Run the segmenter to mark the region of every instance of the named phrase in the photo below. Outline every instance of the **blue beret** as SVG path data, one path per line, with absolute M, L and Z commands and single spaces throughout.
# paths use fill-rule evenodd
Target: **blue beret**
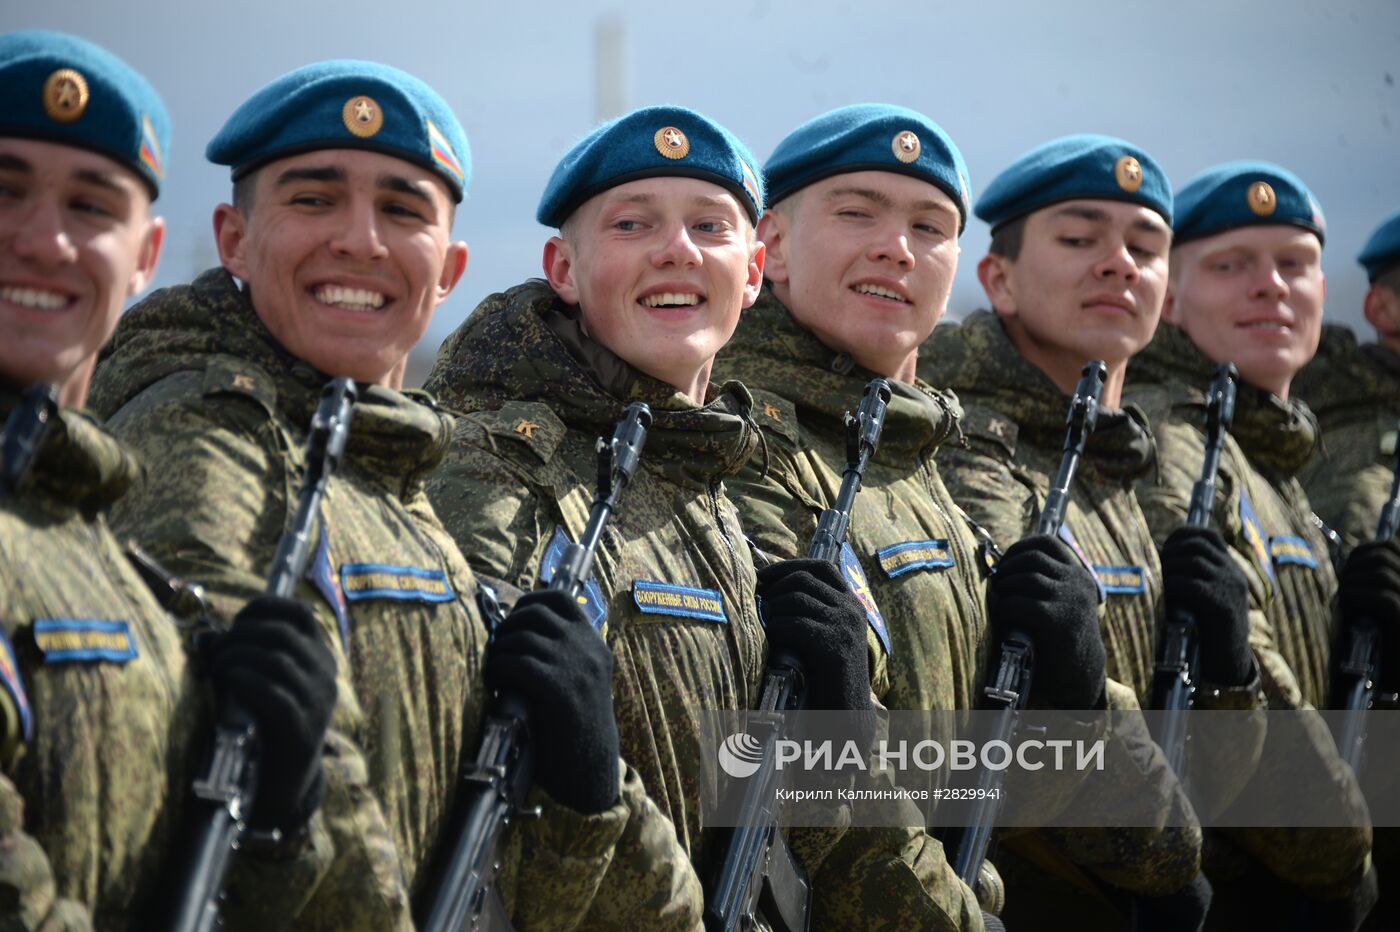
M 574 145 L 555 167 L 535 214 L 541 224 L 559 228 L 581 204 L 603 191 L 631 181 L 660 176 L 690 177 L 712 182 L 731 190 L 756 224 L 763 210 L 764 196 L 762 184 L 754 167 L 757 163 L 745 145 L 723 127 L 699 113 L 682 107 L 666 105 L 639 109 L 600 126 Z
M 1370 236 L 1358 258 L 1358 262 L 1366 269 L 1369 280 L 1373 282 L 1392 267 L 1400 263 L 1400 210 L 1386 219 Z
M 1073 199 L 1106 199 L 1137 203 L 1159 213 L 1170 225 L 1174 203 L 1168 178 L 1156 161 L 1142 149 L 1121 139 L 1099 135 L 1083 134 L 1059 138 L 1041 145 L 1024 154 L 993 179 L 976 205 L 975 214 L 994 229 L 1049 205 Z
M 922 114 L 903 107 L 880 104 L 857 104 L 830 111 L 802 124 L 779 143 L 763 169 L 771 203 L 775 203 L 806 186 L 837 174 L 874 170 L 904 174 L 929 182 L 945 192 L 959 206 L 960 230 L 965 227 L 970 207 L 970 198 L 967 167 L 958 148 L 940 126 Z
M 4 88 L 4 107 L 0 109 L 0 136 L 44 139 L 95 151 L 131 169 L 147 183 L 154 198 L 164 177 L 170 137 L 170 121 L 163 103 L 149 83 L 128 65 L 104 49 L 85 40 L 63 33 L 35 30 L 0 35 L 0 87 Z
M 1245 226 L 1260 224 L 1295 225 L 1314 233 L 1323 241 L 1326 225 L 1320 206 L 1302 181 L 1290 172 L 1274 164 L 1258 161 L 1239 161 L 1212 167 L 1193 178 L 1176 194 L 1177 218 L 1174 228 L 1174 242 L 1178 244 Z
M 447 103 L 428 85 L 401 70 L 377 63 L 351 60 L 332 60 L 304 66 L 280 77 L 260 89 L 234 112 L 206 149 L 206 157 L 214 163 L 231 166 L 235 180 L 273 160 L 316 150 L 350 148 L 381 152 L 421 166 L 443 177 L 457 202 L 462 201 L 470 175 L 470 153 L 465 133 Z

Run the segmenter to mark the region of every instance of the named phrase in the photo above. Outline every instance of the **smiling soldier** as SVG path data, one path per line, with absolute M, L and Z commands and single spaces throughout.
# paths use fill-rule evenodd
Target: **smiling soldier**
M 279 539 L 297 504 L 308 424 L 326 380 L 345 375 L 361 384 L 344 456 L 328 485 L 304 595 L 340 665 L 340 700 L 324 754 L 327 781 L 322 834 L 295 832 L 250 847 L 252 880 L 235 891 L 275 928 L 411 929 L 410 896 L 422 888 L 460 788 L 462 762 L 474 754 L 484 699 L 481 663 L 486 634 L 475 606 L 476 580 L 429 506 L 422 483 L 446 450 L 453 422 L 424 396 L 399 391 L 407 356 L 467 267 L 467 246 L 451 237 L 455 206 L 463 197 L 469 172 L 467 141 L 455 116 L 434 90 L 406 73 L 370 62 L 334 61 L 305 66 L 270 83 L 239 107 L 207 149 L 210 160 L 232 167 L 233 202 L 216 207 L 213 226 L 223 266 L 186 285 L 158 292 L 127 314 L 97 375 L 93 397 L 118 434 L 137 447 L 149 469 L 115 522 L 181 575 L 204 583 L 217 615 L 261 590 Z M 548 874 L 554 896 L 523 904 L 517 924 L 553 926 L 586 906 L 623 823 L 616 742 L 598 741 L 596 755 L 615 792 L 583 811 L 566 812 L 558 783 L 541 789 L 543 818 L 522 823 L 527 868 Z M 308 849 L 321 855 L 309 871 L 288 874 L 286 857 Z M 610 712 L 585 706 L 578 727 L 610 721 Z M 294 901 L 267 895 L 275 883 L 300 896 Z M 572 866 L 566 875 L 552 869 L 562 857 Z
M 1241 563 L 1251 568 L 1251 601 L 1268 619 L 1249 633 L 1270 708 L 1296 710 L 1328 707 L 1337 576 L 1297 475 L 1317 444 L 1317 423 L 1308 407 L 1291 393 L 1292 380 L 1318 349 L 1325 291 L 1321 260 L 1325 228 L 1321 209 L 1301 180 L 1276 164 L 1238 161 L 1207 170 L 1180 190 L 1163 324 L 1150 347 L 1131 365 L 1132 396 L 1150 411 L 1162 465 L 1161 476 L 1139 482 L 1139 496 L 1155 537 L 1162 540 L 1183 522 L 1203 451 L 1203 397 L 1215 364 L 1233 362 L 1241 375 L 1230 439 L 1222 454 L 1215 517 Z M 1328 786 L 1352 819 L 1351 828 L 1223 831 L 1211 846 L 1207 870 L 1219 894 L 1211 925 L 1223 929 L 1244 922 L 1270 922 L 1261 909 L 1278 909 L 1279 922 L 1305 916 L 1309 928 L 1354 929 L 1376 898 L 1375 876 L 1367 871 L 1371 834 L 1357 784 L 1318 718 L 1298 718 L 1308 724 L 1309 752 L 1275 762 L 1272 742 L 1244 797 L 1255 802 L 1271 799 L 1286 812 L 1299 785 Z M 1343 571 L 1340 612 L 1399 623 L 1391 607 L 1400 593 L 1400 547 L 1393 542 L 1359 547 Z

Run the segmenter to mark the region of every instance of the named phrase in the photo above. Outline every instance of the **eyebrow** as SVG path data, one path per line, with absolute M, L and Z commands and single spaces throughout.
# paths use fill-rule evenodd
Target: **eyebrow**
M 1075 205 L 1071 205 L 1060 208 L 1051 216 L 1058 217 L 1064 216 L 1077 218 L 1095 222 L 1108 222 L 1109 216 L 1107 212 L 1098 208 Z M 1133 221 L 1132 227 L 1141 231 L 1164 235 L 1168 234 L 1169 230 L 1161 223 L 1149 218 L 1141 217 Z
M 894 202 L 884 193 L 871 189 L 851 187 L 835 188 L 828 192 L 825 198 L 829 201 L 843 196 L 854 195 L 873 202 L 883 207 L 889 208 L 894 206 Z
M 89 169 L 85 169 L 74 172 L 74 177 L 81 181 L 121 194 L 127 194 L 126 190 L 111 173 Z
M 428 187 L 429 182 L 416 182 L 399 175 L 381 175 L 377 180 L 378 186 L 382 189 L 411 196 L 419 199 L 431 206 L 436 206 Z
M 0 155 L 0 170 L 24 172 L 34 172 L 34 166 L 26 160 L 12 154 L 4 153 Z
M 331 166 L 325 167 L 301 168 L 289 168 L 282 172 L 278 177 L 275 184 L 279 188 L 293 183 L 305 181 L 324 182 L 342 182 L 346 180 L 346 175 L 341 169 Z

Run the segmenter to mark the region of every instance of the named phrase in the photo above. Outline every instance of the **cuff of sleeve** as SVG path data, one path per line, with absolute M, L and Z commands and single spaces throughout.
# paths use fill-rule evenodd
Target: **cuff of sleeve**
M 1223 686 L 1204 681 L 1197 686 L 1193 702 L 1196 708 L 1225 711 L 1252 711 L 1264 708 L 1266 704 L 1259 667 L 1251 655 L 1249 675 L 1245 683 L 1234 686 Z
M 595 814 L 585 815 L 553 799 L 545 790 L 535 784 L 527 797 L 527 807 L 539 807 L 541 815 L 521 828 L 535 837 L 539 845 L 562 859 L 595 859 L 607 855 L 616 844 L 621 835 L 627 821 L 627 809 L 621 794 L 611 807 Z M 619 787 L 625 786 L 628 776 L 627 764 L 619 758 Z

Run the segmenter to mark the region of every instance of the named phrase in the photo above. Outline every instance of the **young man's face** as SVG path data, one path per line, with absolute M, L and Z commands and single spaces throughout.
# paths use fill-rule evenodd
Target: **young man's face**
M 1161 216 L 1143 205 L 1109 200 L 1082 199 L 1052 205 L 1030 214 L 1025 220 L 1022 248 L 1016 260 L 989 254 L 979 265 L 979 275 L 990 300 L 1017 346 L 1026 354 L 1077 370 L 1086 360 L 1103 359 L 1111 365 L 1127 361 L 1150 341 L 1157 325 L 1166 291 L 1170 230 Z
M 163 221 L 149 217 L 150 199 L 145 185 L 134 173 L 105 156 L 58 143 L 16 138 L 0 138 L 0 334 L 0 379 L 18 388 L 45 381 L 58 385 L 64 404 L 81 404 L 98 352 L 114 331 L 127 298 L 145 288 L 154 272 L 163 238 Z
M 394 156 L 361 150 L 319 150 L 275 161 L 257 171 L 251 202 L 241 210 L 225 203 L 215 210 L 215 229 L 223 266 L 249 286 L 257 316 L 285 349 L 327 374 L 392 385 L 410 351 L 424 333 L 437 306 L 449 295 L 467 266 L 467 244 L 451 240 L 452 202 L 444 183 L 432 172 Z
M 578 305 L 583 323 L 591 337 L 631 365 L 701 401 L 713 359 L 736 329 L 740 312 L 755 301 L 762 280 L 764 249 L 753 237 L 750 221 L 734 195 L 719 185 L 702 180 L 667 176 L 628 182 L 601 193 L 580 206 L 568 220 L 563 237 L 552 237 L 544 249 L 544 274 L 564 302 Z
M 1185 244 L 1173 251 L 1170 295 L 1164 317 L 1182 328 L 1198 349 L 1217 362 L 1234 362 L 1243 381 L 1286 398 L 1292 377 L 1313 358 L 1319 343 L 1326 283 L 1321 268 L 1321 244 L 1313 233 L 1288 225 L 1256 225 L 1236 229 Z
M 765 215 L 759 233 L 768 248 L 767 274 L 775 293 L 796 319 L 831 349 L 848 353 L 870 370 L 895 377 L 944 314 L 957 264 L 959 213 L 951 198 L 932 184 L 915 178 L 882 171 L 864 171 L 838 175 L 810 185 Z

